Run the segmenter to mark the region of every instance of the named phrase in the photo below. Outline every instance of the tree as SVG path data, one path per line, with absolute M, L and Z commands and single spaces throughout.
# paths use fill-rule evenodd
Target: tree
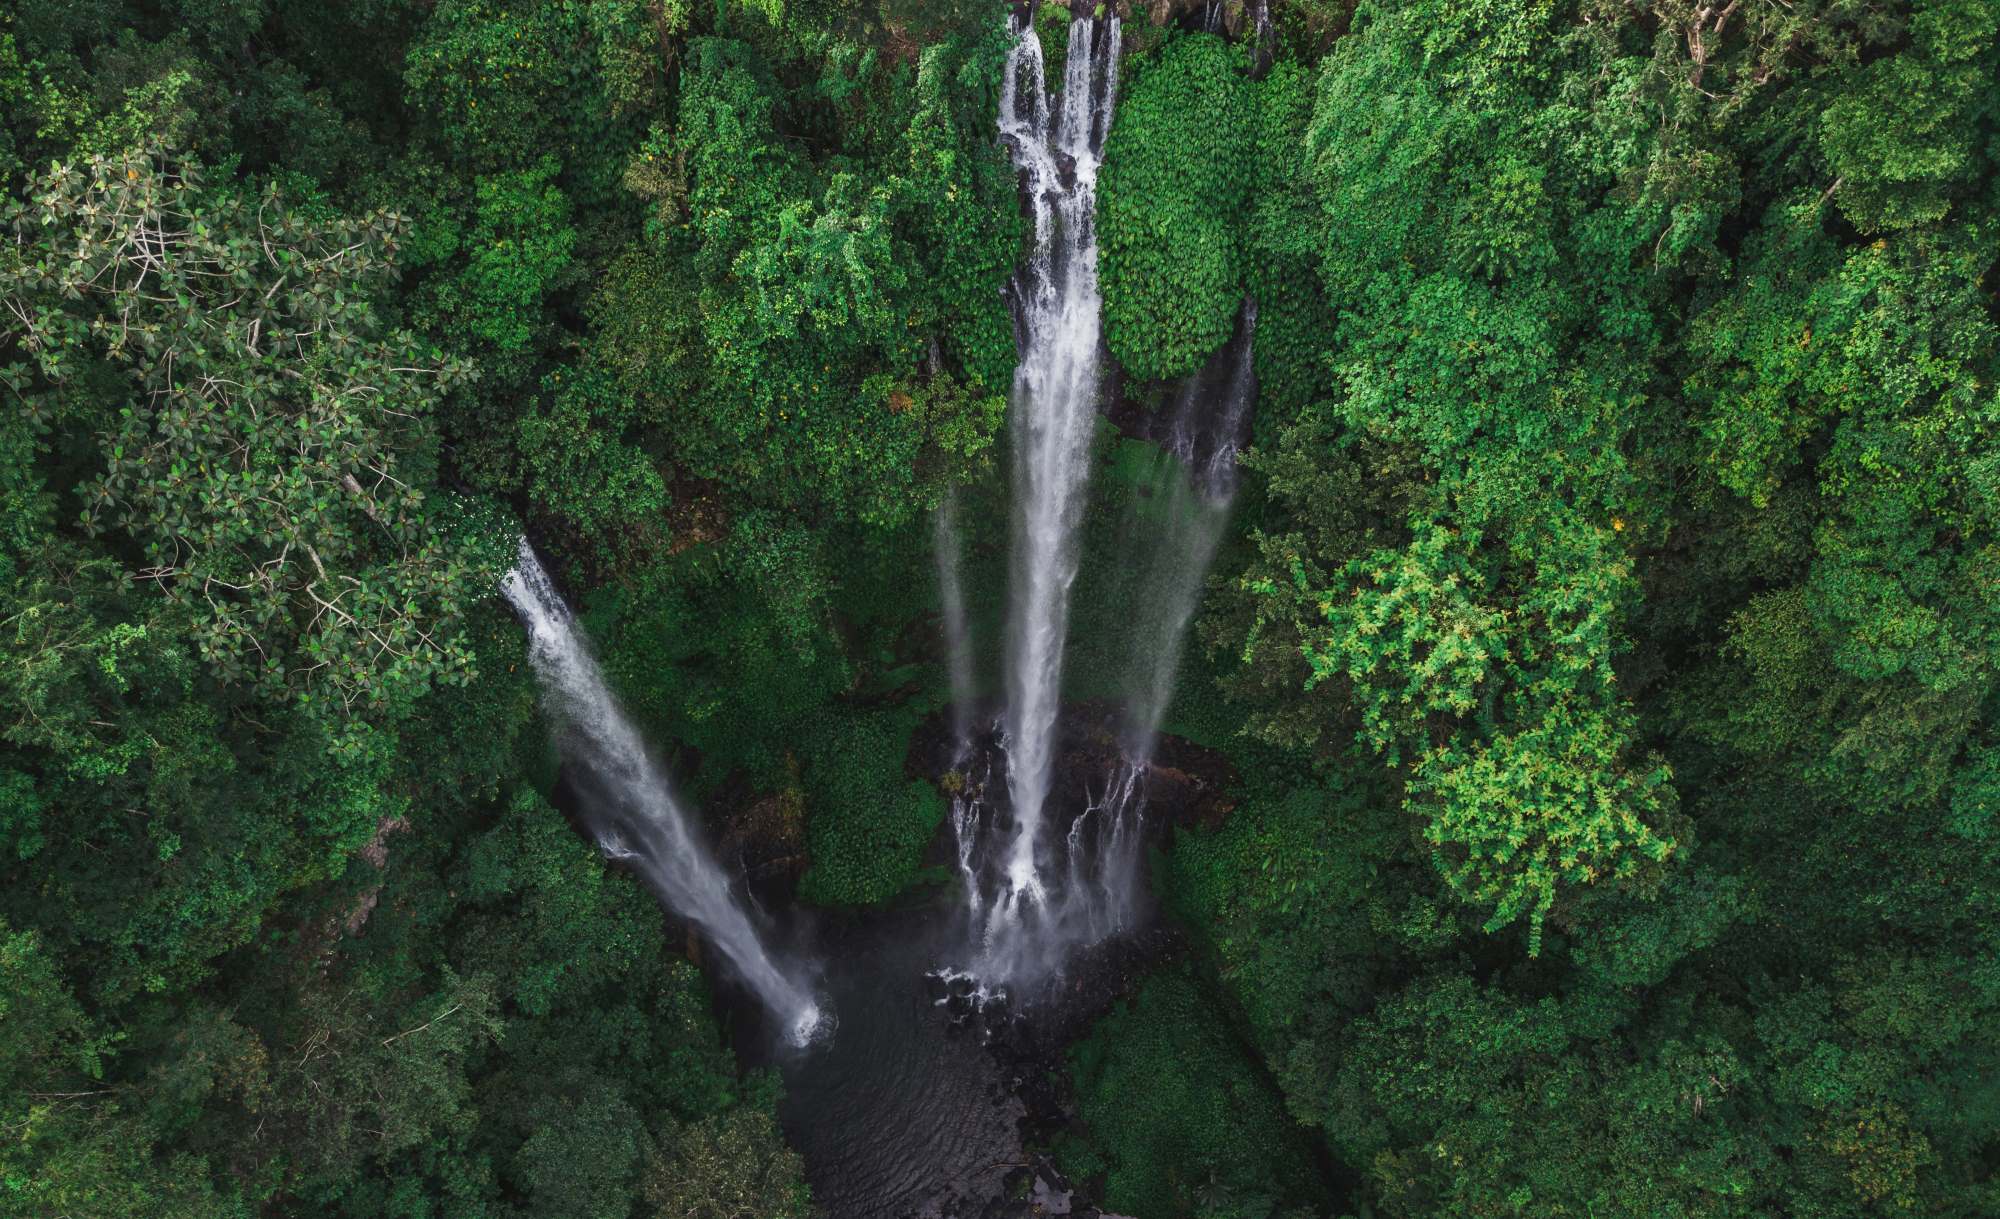
M 287 210 L 278 193 L 205 186 L 198 166 L 163 152 L 138 151 L 47 171 L 0 218 L 15 238 L 4 254 L 8 340 L 24 355 L 3 372 L 22 409 L 38 427 L 102 429 L 102 467 L 81 492 L 86 530 L 118 530 L 134 547 L 133 576 L 164 593 L 219 677 L 349 710 L 404 706 L 436 680 L 465 680 L 471 661 L 454 634 L 468 564 L 442 540 L 422 483 L 430 457 L 426 413 L 463 368 L 425 362 L 411 336 L 383 327 L 368 299 L 390 276 L 399 222 L 386 215 L 324 223 Z M 114 410 L 104 404 L 114 385 L 132 395 Z
M 809 1195 L 802 1178 L 802 1163 L 797 1153 L 784 1146 L 774 1121 L 767 1111 L 743 1108 L 704 1122 L 677 1127 L 661 1140 L 661 1153 L 648 1164 L 644 1195 L 660 1219 L 805 1219 L 811 1212 Z

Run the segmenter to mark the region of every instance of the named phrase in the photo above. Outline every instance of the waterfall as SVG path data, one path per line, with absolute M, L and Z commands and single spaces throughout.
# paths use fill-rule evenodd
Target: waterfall
M 541 683 L 545 705 L 558 726 L 562 750 L 590 793 L 581 814 L 605 854 L 632 867 L 668 907 L 697 926 L 797 1044 L 804 1045 L 822 1031 L 827 1020 L 808 988 L 774 961 L 716 863 L 695 837 L 688 818 L 634 727 L 617 703 L 571 614 L 525 538 L 519 542 L 516 566 L 504 576 L 501 589 L 529 631 L 529 660 Z
M 1148 761 L 1170 701 L 1186 629 L 1194 613 L 1237 489 L 1236 457 L 1245 440 L 1255 396 L 1253 350 L 1256 305 L 1248 299 L 1242 305 L 1234 338 L 1180 387 L 1163 439 L 1163 449 L 1146 484 L 1151 531 L 1158 540 L 1132 609 L 1135 627 L 1127 673 L 1125 750 L 1139 763 Z
M 1253 357 L 1256 305 L 1245 299 L 1234 338 L 1181 386 L 1161 437 L 1162 447 L 1142 488 L 1143 518 L 1134 532 L 1155 539 L 1131 604 L 1130 652 L 1125 669 L 1122 755 L 1105 787 L 1072 829 L 1072 851 L 1089 850 L 1096 862 L 1096 888 L 1084 892 L 1103 907 L 1089 911 L 1091 925 L 1116 930 L 1128 921 L 1136 904 L 1146 776 L 1170 702 L 1187 631 L 1226 525 L 1238 484 L 1236 457 L 1246 439 L 1256 392 Z M 1086 844 L 1087 826 L 1094 827 L 1095 841 Z
M 974 978 L 981 996 L 1048 976 L 1070 950 L 1128 927 L 1138 903 L 1145 786 L 1186 634 L 1228 517 L 1255 389 L 1250 357 L 1256 307 L 1246 300 L 1235 337 L 1184 383 L 1160 422 L 1158 461 L 1136 498 L 1144 506 L 1125 554 L 1136 566 L 1117 759 L 1065 826 L 1050 810 L 1071 589 L 1079 568 L 1078 540 L 1096 423 L 1101 323 L 1094 226 L 1095 176 L 1114 106 L 1119 40 L 1116 17 L 1073 19 L 1062 88 L 1053 98 L 1044 92 L 1042 48 L 1031 25 L 1020 25 L 1003 77 L 999 127 L 1019 171 L 1034 224 L 1034 247 L 1011 283 L 1021 347 L 1010 406 L 1014 509 L 1008 609 L 1006 708 L 999 742 L 1005 793 L 999 801 L 993 750 L 972 750 L 968 722 L 958 719 L 961 787 L 953 793 L 951 822 L 975 945 L 971 968 L 940 973 L 956 983 Z M 958 561 L 955 527 L 941 512 L 936 535 L 948 630 L 952 630 Z M 954 700 L 967 705 L 954 657 Z
M 952 696 L 952 719 L 958 760 L 962 760 L 970 747 L 974 689 L 970 634 L 962 579 L 959 534 L 956 510 L 956 488 L 946 493 L 934 516 L 934 545 L 938 575 L 941 610 L 947 650 L 947 660 Z
M 1096 417 L 1101 319 L 1094 220 L 1096 175 L 1115 100 L 1119 44 L 1119 20 L 1109 15 L 1072 19 L 1062 90 L 1053 99 L 1045 93 L 1043 50 L 1031 21 L 1022 21 L 1003 76 L 998 127 L 1022 179 L 1033 220 L 1033 249 L 1011 284 L 1022 348 L 1010 400 L 1015 512 L 1009 605 L 1006 740 L 1011 835 L 986 930 L 985 973 L 1006 977 L 1020 969 L 1038 946 L 1027 924 L 1047 915 L 1044 805 L 1050 790 L 1070 592 L 1077 568 L 1077 539 Z
M 991 773 L 991 759 L 974 755 L 972 719 L 975 698 L 970 633 L 963 587 L 960 539 L 956 510 L 956 488 L 951 489 L 940 504 L 934 518 L 934 544 L 952 695 L 953 767 L 960 770 L 959 788 L 952 793 L 950 810 L 959 875 L 965 887 L 972 923 L 979 922 L 981 897 L 974 852 L 980 808 L 975 792 L 984 786 L 984 778 Z M 979 788 L 972 786 L 971 775 L 976 767 L 981 773 Z

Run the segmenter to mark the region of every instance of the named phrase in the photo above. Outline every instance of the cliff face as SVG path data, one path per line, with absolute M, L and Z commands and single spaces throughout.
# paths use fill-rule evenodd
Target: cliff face
M 1152 832 L 1168 827 L 1212 829 L 1220 826 L 1236 805 L 1229 793 L 1237 775 L 1225 754 L 1169 734 L 1161 734 L 1150 761 L 1143 768 L 1147 826 Z M 1056 751 L 1049 805 L 1063 821 L 1101 796 L 1105 779 L 1126 760 L 1120 745 L 1121 714 L 1115 704 L 1093 701 L 1066 706 Z M 958 760 L 949 714 L 939 713 L 926 720 L 913 736 L 905 770 L 912 775 L 932 780 L 948 797 L 964 790 L 969 775 L 986 774 L 985 784 L 993 795 L 1004 798 L 1004 756 L 997 753 L 998 743 L 986 737 L 973 742 L 976 756 L 994 755 L 990 771 L 977 760 L 970 764 Z M 934 850 L 935 862 L 948 862 L 949 844 L 941 842 Z M 974 715 L 973 722 L 991 722 L 991 714 Z
M 777 898 L 789 902 L 810 861 L 806 850 L 803 794 L 795 787 L 790 787 L 744 803 L 734 804 L 721 813 L 714 828 L 719 856 L 737 869 L 760 899 Z

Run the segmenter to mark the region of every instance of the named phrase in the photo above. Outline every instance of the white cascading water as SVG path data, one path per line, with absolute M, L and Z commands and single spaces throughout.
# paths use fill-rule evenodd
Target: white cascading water
M 830 1029 L 830 1020 L 806 985 L 774 961 L 716 863 L 695 837 L 687 817 L 637 731 L 618 705 L 571 614 L 525 537 L 519 542 L 516 566 L 503 577 L 502 590 L 529 632 L 529 660 L 541 683 L 545 704 L 559 728 L 564 754 L 590 795 L 580 812 L 606 855 L 632 866 L 668 907 L 697 926 L 762 1002 L 794 1044 L 805 1045 Z
M 952 768 L 958 775 L 959 786 L 952 796 L 951 813 L 958 870 L 967 895 L 971 924 L 979 925 L 982 899 L 974 852 L 980 808 L 968 781 L 969 764 L 977 763 L 982 771 L 990 772 L 991 760 L 974 757 L 972 728 L 975 697 L 970 627 L 965 602 L 955 490 L 948 491 L 934 517 L 934 547 L 952 698 L 953 749 Z
M 1153 539 L 1148 563 L 1131 604 L 1131 649 L 1125 671 L 1122 756 L 1101 793 L 1078 819 L 1071 832 L 1072 860 L 1084 853 L 1094 860 L 1096 886 L 1087 911 L 1089 925 L 1100 934 L 1120 929 L 1132 915 L 1137 895 L 1145 780 L 1171 698 L 1185 638 L 1226 524 L 1238 485 L 1237 455 L 1245 441 L 1256 394 L 1253 355 L 1256 303 L 1244 301 L 1234 338 L 1180 388 L 1151 478 L 1146 481 L 1144 533 Z
M 970 746 L 972 714 L 975 695 L 970 633 L 963 585 L 955 489 L 947 491 L 934 516 L 934 545 L 952 698 L 952 716 L 957 760 L 962 760 Z
M 1130 927 L 1138 911 L 1147 778 L 1173 690 L 1184 642 L 1228 519 L 1238 485 L 1237 455 L 1245 442 L 1255 398 L 1253 348 L 1256 306 L 1245 300 L 1233 339 L 1182 385 L 1153 438 L 1160 444 L 1150 471 L 1139 479 L 1127 539 L 1119 554 L 1139 563 L 1125 591 L 1130 649 L 1122 670 L 1123 717 L 1117 758 L 1064 835 L 1056 867 L 1062 883 L 1045 883 L 1033 922 L 1023 925 L 996 906 L 990 868 L 982 868 L 981 832 L 994 826 L 988 793 L 992 757 L 961 744 L 956 762 L 960 784 L 952 799 L 952 822 L 973 925 L 985 930 L 985 952 L 970 972 L 945 971 L 946 983 L 972 983 L 966 993 L 986 995 L 1058 965 L 1069 948 L 1098 941 Z
M 1128 670 L 1126 751 L 1147 761 L 1170 701 L 1183 640 L 1225 526 L 1238 484 L 1237 456 L 1245 440 L 1255 396 L 1253 352 L 1256 305 L 1247 299 L 1241 307 L 1235 337 L 1180 388 L 1151 482 L 1151 532 L 1158 540 L 1133 609 L 1135 624 Z
M 1108 15 L 1072 19 L 1062 90 L 1052 99 L 1045 91 L 1043 50 L 1032 23 L 1023 19 L 1002 80 L 999 132 L 1022 176 L 1034 223 L 1034 248 L 1011 285 L 1023 344 L 1011 398 L 1015 514 L 1009 609 L 1006 738 L 1011 832 L 995 896 L 987 905 L 980 974 L 1001 982 L 1045 956 L 1046 936 L 1036 936 L 1032 925 L 1049 919 L 1044 809 L 1051 784 L 1070 593 L 1077 569 L 1077 541 L 1097 412 L 1101 315 L 1094 213 L 1096 177 L 1115 102 L 1120 22 Z

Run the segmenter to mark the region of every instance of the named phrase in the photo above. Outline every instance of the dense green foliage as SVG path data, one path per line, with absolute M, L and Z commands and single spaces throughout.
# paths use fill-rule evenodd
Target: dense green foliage
M 740 1076 L 711 1016 L 707 987 L 643 890 L 605 867 L 548 802 L 555 776 L 516 629 L 493 594 L 520 520 L 546 542 L 607 640 L 606 666 L 647 724 L 690 748 L 689 781 L 729 809 L 805 781 L 848 802 L 812 801 L 810 892 L 832 902 L 878 901 L 909 882 L 942 805 L 901 776 L 913 669 L 898 588 L 943 488 L 989 468 L 1012 354 L 1001 288 L 1016 253 L 1010 174 L 989 133 L 1002 30 L 981 18 L 880 47 L 864 22 L 844 41 L 759 11 L 620 2 L 146 5 L 30 4 L 1 19 L 1 386 L 0 558 L 6 711 L 0 737 L 0 1212 L 9 1215 L 802 1216 L 809 1210 L 797 1157 L 781 1148 L 768 1081 Z M 884 708 L 842 719 L 833 698 Z
M 946 696 L 932 634 L 931 511 L 958 485 L 981 646 L 997 639 L 1011 325 L 1002 290 L 1024 239 L 1015 179 L 992 132 L 1006 38 L 997 8 L 889 0 L 376 0 L 28 1 L 0 24 L 0 1215 L 799 1218 L 812 1206 L 773 1117 L 775 1080 L 738 1069 L 682 933 L 568 826 L 518 630 L 492 592 L 523 527 L 577 600 L 611 681 L 726 844 L 752 826 L 810 904 L 879 905 L 922 883 L 945 803 L 908 769 L 913 732 Z M 1256 438 L 1167 726 L 1235 772 L 1228 819 L 1169 841 L 1153 881 L 1190 945 L 1071 1048 L 1059 1087 L 1076 1112 L 1052 1148 L 1093 1197 L 1143 1218 L 2000 1215 L 2000 6 L 1992 0 L 1278 0 L 1258 42 L 1250 4 L 1130 4 L 1120 103 L 1099 185 L 1106 338 L 1133 410 L 1158 406 L 1258 302 Z M 1131 556 L 1158 454 L 1130 439 L 1099 452 L 1069 671 L 1076 695 L 1113 690 Z M 1059 72 L 1063 15 L 1036 18 Z
M 1072 1053 L 1072 1068 L 1081 1097 L 1080 1117 L 1107 1151 L 1102 1158 L 1089 1146 L 1068 1147 L 1070 1171 L 1104 1176 L 1104 1204 L 1131 1215 L 1267 1212 L 1280 1200 L 1324 1201 L 1310 1142 L 1285 1113 L 1245 1048 L 1235 1043 L 1227 1020 L 1218 1018 L 1198 981 L 1172 970 L 1150 977 L 1128 1008 L 1111 1013 Z
M 807 810 L 807 847 L 812 866 L 801 881 L 801 897 L 827 905 L 862 904 L 883 901 L 907 887 L 919 872 L 922 856 L 946 810 L 938 789 L 921 779 L 905 778 L 902 754 L 914 717 L 879 712 L 831 722 L 812 734 L 802 747 Z
M 1125 369 L 1141 377 L 1166 378 L 1190 374 L 1231 332 L 1244 278 L 1240 220 L 1248 206 L 1255 90 L 1243 75 L 1242 54 L 1215 37 L 1175 37 L 1135 67 L 1107 142 L 1100 191 L 1100 262 L 1105 302 L 1105 332 L 1111 351 Z
M 1996 467 L 1995 8 L 1987 4 L 1745 6 L 1494 4 L 1419 1 L 1364 5 L 1321 61 L 1311 113 L 1268 105 L 1278 162 L 1262 168 L 1245 244 L 1264 251 L 1281 332 L 1260 326 L 1259 501 L 1247 511 L 1236 571 L 1204 622 L 1211 672 L 1250 717 L 1239 809 L 1222 831 L 1180 841 L 1163 878 L 1297 1118 L 1319 1130 L 1375 1215 L 1981 1215 L 1994 1210 L 1996 936 L 1990 803 Z M 1254 90 L 1295 91 L 1282 61 Z

